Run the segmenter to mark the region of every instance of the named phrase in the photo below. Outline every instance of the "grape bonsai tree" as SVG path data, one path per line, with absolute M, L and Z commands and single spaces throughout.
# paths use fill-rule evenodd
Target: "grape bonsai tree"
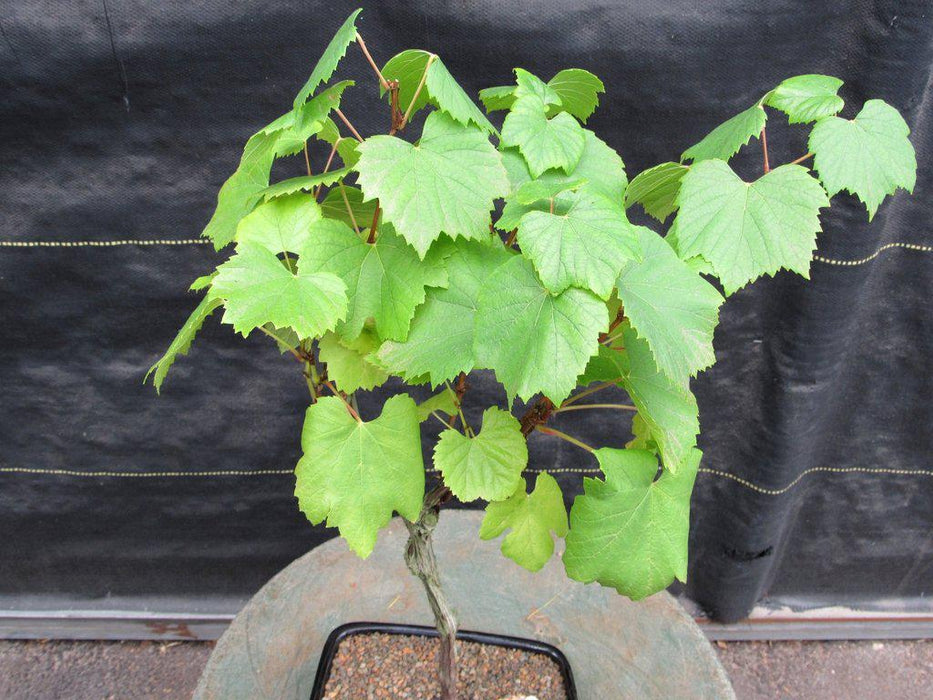
M 424 585 L 441 635 L 441 681 L 445 699 L 456 694 L 456 617 L 441 588 L 431 538 L 441 506 L 450 499 L 487 502 L 479 538 L 500 537 L 503 555 L 534 572 L 551 559 L 556 538 L 565 538 L 564 568 L 571 579 L 608 586 L 637 600 L 686 578 L 690 496 L 700 460 L 698 410 L 689 380 L 715 362 L 712 340 L 724 296 L 782 268 L 807 277 L 820 226 L 820 212 L 841 189 L 858 196 L 872 218 L 885 196 L 914 186 L 916 163 L 905 122 L 893 106 L 869 99 L 853 119 L 841 119 L 840 79 L 815 74 L 786 79 L 683 153 L 679 161 L 659 164 L 628 182 L 621 157 L 585 125 L 604 89 L 601 80 L 583 69 L 564 69 L 547 81 L 516 68 L 514 84 L 480 91 L 485 113 L 457 83 L 439 56 L 425 50 L 404 50 L 379 68 L 356 28 L 357 10 L 342 25 L 288 111 L 248 139 L 237 169 L 219 191 L 217 207 L 203 234 L 232 255 L 193 286 L 204 297 L 151 373 L 158 390 L 175 358 L 186 353 L 204 320 L 218 308 L 237 334 L 261 333 L 299 361 L 309 395 L 296 471 L 297 504 L 311 522 L 336 527 L 353 551 L 365 558 L 395 512 L 411 532 L 405 560 Z M 562 438 L 594 454 L 603 478 L 587 478 L 568 515 L 558 482 L 544 471 L 527 484 L 528 440 L 535 433 Z M 350 81 L 331 81 L 342 57 L 355 42 L 373 68 L 388 132 L 364 137 L 339 108 Z M 631 411 L 633 439 L 626 445 L 594 448 L 548 425 L 554 415 L 583 408 Z M 770 109 L 809 129 L 809 152 L 790 163 L 770 166 L 765 135 Z M 492 369 L 508 400 L 486 408 L 473 426 L 463 415 L 471 370 Z M 419 405 L 404 391 L 387 398 L 377 416 L 361 413 L 356 397 L 392 378 L 437 390 Z M 763 145 L 763 173 L 751 182 L 739 178 L 728 161 L 755 137 Z M 427 490 L 420 425 L 429 419 L 444 424 L 432 454 L 439 483 Z M 675 215 L 665 236 L 629 222 L 625 209 L 637 204 L 661 223 Z M 293 155 L 305 174 L 269 184 L 273 161 Z M 632 405 L 580 402 L 609 386 L 624 388 Z M 486 115 L 505 113 L 498 129 Z M 406 138 L 417 116 L 421 133 Z M 315 165 L 308 145 L 323 150 Z

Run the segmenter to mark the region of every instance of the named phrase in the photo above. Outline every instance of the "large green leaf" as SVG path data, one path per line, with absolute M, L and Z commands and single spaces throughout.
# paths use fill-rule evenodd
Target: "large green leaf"
M 585 583 L 596 581 L 636 601 L 662 590 L 676 578 L 686 582 L 690 498 L 701 454 L 698 450 L 692 450 L 676 474 L 666 471 L 657 479 L 658 465 L 654 455 L 647 451 L 604 448 L 594 452 L 605 475 L 605 480 L 584 478 L 584 494 L 576 498 L 570 513 L 570 531 L 566 538 L 566 550 L 563 561 L 569 577 Z
M 537 393 L 542 393 L 558 404 L 571 393 L 589 358 L 597 352 L 599 333 L 606 330 L 609 321 L 607 306 L 592 293 L 581 289 L 571 288 L 556 296 L 550 294 L 537 277 L 530 262 L 519 255 L 489 274 L 486 284 L 480 293 L 476 319 L 475 354 L 478 367 L 494 369 L 497 377 L 509 394 L 528 400 Z
M 844 107 L 844 101 L 836 94 L 844 82 L 838 78 L 822 75 L 811 74 L 792 77 L 781 82 L 765 99 L 765 104 L 787 113 L 789 124 L 810 122 L 820 118 L 838 113 Z
M 238 223 L 236 237 L 237 243 L 249 243 L 261 246 L 275 254 L 287 252 L 295 253 L 303 248 L 307 242 L 311 226 L 322 217 L 320 207 L 312 196 L 302 193 L 286 195 L 261 204 Z
M 829 205 L 824 190 L 805 168 L 797 165 L 781 165 L 750 184 L 741 180 L 724 161 L 708 160 L 695 164 L 683 178 L 677 202 L 680 209 L 668 237 L 683 260 L 699 255 L 711 264 L 727 292 L 731 293 L 763 274 L 773 274 L 783 267 L 808 277 L 810 263 L 816 244 L 816 233 L 820 230 L 819 209 Z
M 357 8 L 346 20 L 329 43 L 305 84 L 294 99 L 294 107 L 298 108 L 310 97 L 321 84 L 327 82 L 332 76 L 351 43 L 355 40 L 357 34 L 355 23 L 358 16 L 362 10 Z
M 429 103 L 446 113 L 460 123 L 466 125 L 473 124 L 488 133 L 496 133 L 496 129 L 453 77 L 443 62 L 437 55 L 423 50 L 411 49 L 396 55 L 382 68 L 382 74 L 388 81 L 397 80 L 399 84 L 398 100 L 400 110 L 404 113 L 410 110 L 410 118 Z M 416 99 L 416 93 L 423 77 L 425 81 Z
M 560 195 L 561 207 L 553 213 L 546 211 L 530 211 L 523 216 L 518 227 L 518 239 L 523 252 L 533 263 L 541 280 L 550 292 L 558 294 L 572 286 L 591 290 L 603 299 L 608 298 L 625 263 L 639 258 L 639 247 L 634 228 L 627 220 L 622 207 L 599 194 L 584 189 L 579 192 Z
M 211 295 L 223 299 L 225 307 L 223 322 L 233 325 L 234 330 L 246 336 L 252 330 L 269 322 L 280 328 L 292 327 L 301 338 L 318 336 L 333 328 L 345 317 L 347 309 L 346 284 L 335 275 L 324 272 L 307 272 L 299 259 L 298 275 L 294 274 L 269 250 L 256 244 L 240 243 L 234 256 L 218 267 L 218 273 L 211 286 Z
M 456 430 L 447 429 L 442 432 L 434 450 L 434 465 L 441 473 L 445 483 L 460 501 L 467 502 L 479 499 L 490 501 L 506 499 L 514 493 L 522 480 L 520 475 L 527 465 L 528 457 L 527 446 L 518 420 L 509 413 L 494 407 L 488 407 L 483 414 L 481 430 L 473 437 L 469 437 Z
M 368 319 L 372 317 L 378 335 L 385 339 L 405 340 L 416 308 L 425 300 L 425 286 L 439 286 L 447 284 L 443 261 L 430 257 L 422 261 L 411 247 L 395 233 L 390 225 L 382 225 L 374 244 L 369 244 L 344 223 L 336 220 L 323 219 L 312 226 L 308 246 L 299 252 L 301 269 L 334 274 L 345 283 L 349 299 L 349 307 L 345 322 L 338 327 L 343 338 L 352 339 L 359 335 Z
M 421 140 L 417 146 L 392 136 L 373 136 L 360 145 L 359 183 L 367 199 L 379 198 L 385 220 L 394 224 L 401 235 L 412 244 L 423 259 L 431 244 L 442 234 L 482 240 L 489 238 L 489 218 L 495 199 L 508 193 L 509 183 L 500 156 L 480 130 L 461 125 L 442 112 L 432 112 L 426 120 Z
M 394 510 L 412 522 L 418 519 L 423 498 L 425 481 L 417 407 L 411 398 L 403 394 L 388 398 L 379 417 L 369 422 L 359 422 L 350 415 L 341 399 L 336 397 L 322 398 L 307 409 L 302 435 L 303 456 L 296 467 L 296 495 L 301 509 L 314 525 L 326 519 L 328 526 L 338 528 L 352 550 L 365 559 L 375 546 L 378 531 L 388 523 Z
M 854 120 L 848 120 L 837 117 L 826 117 L 817 121 L 809 137 L 809 150 L 814 153 L 814 166 L 829 195 L 833 196 L 841 190 L 846 190 L 855 195 L 866 205 L 870 221 L 887 194 L 892 194 L 900 187 L 912 193 L 916 177 L 916 157 L 914 149 L 908 138 L 909 128 L 897 110 L 881 100 L 868 100 Z
M 719 159 L 727 161 L 743 146 L 747 144 L 752 137 L 758 137 L 765 126 L 767 116 L 760 102 L 728 120 L 713 130 L 698 143 L 685 151 L 681 156 L 681 160 L 692 160 L 696 162 L 711 159 Z
M 207 294 L 201 301 L 185 322 L 168 348 L 160 359 L 150 367 L 143 381 L 146 382 L 154 372 L 153 385 L 159 393 L 161 386 L 169 370 L 179 355 L 186 355 L 195 337 L 206 319 L 223 302 Z
M 357 337 L 348 341 L 342 339 L 338 334 L 331 332 L 324 335 L 319 342 L 319 356 L 321 361 L 327 364 L 328 375 L 339 389 L 349 394 L 361 389 L 367 391 L 383 384 L 388 378 L 388 374 L 380 367 L 369 360 L 369 356 L 378 346 L 378 340 L 369 332 L 365 330 Z
M 349 87 L 354 85 L 354 81 L 342 81 L 330 87 L 299 107 L 294 108 L 269 124 L 260 131 L 264 133 L 279 133 L 276 145 L 276 156 L 294 155 L 302 151 L 310 137 L 319 134 L 329 120 L 330 111 L 339 107 L 343 92 Z
M 713 364 L 715 360 L 712 343 L 714 330 L 717 324 L 719 307 L 724 301 L 722 295 L 710 284 L 681 260 L 667 242 L 653 231 L 644 227 L 636 227 L 643 258 L 640 262 L 627 262 L 618 278 L 618 294 L 624 305 L 625 313 L 634 328 L 648 343 L 660 369 L 678 385 L 687 387 L 691 376 Z
M 606 91 L 604 85 L 598 77 L 588 71 L 581 69 L 564 69 L 558 73 L 547 83 L 561 99 L 561 109 L 580 119 L 584 123 L 595 110 L 598 105 L 598 94 Z
M 394 373 L 403 373 L 407 376 L 427 375 L 434 386 L 450 379 L 462 372 L 469 372 L 474 366 L 474 327 L 479 294 L 494 270 L 514 257 L 500 246 L 493 247 L 477 242 L 459 243 L 446 262 L 448 279 L 446 288 L 429 288 L 423 305 L 418 308 L 412 321 L 408 338 L 403 342 L 386 341 L 377 356 Z
M 539 571 L 553 555 L 554 547 L 552 532 L 558 537 L 564 537 L 567 533 L 567 515 L 560 487 L 554 478 L 545 472 L 540 472 L 537 477 L 532 494 L 527 494 L 525 480 L 521 479 L 517 489 L 507 500 L 489 503 L 480 530 L 480 538 L 486 540 L 496 538 L 508 529 L 511 529 L 502 542 L 501 548 L 504 555 L 530 571 Z
M 682 178 L 690 168 L 682 163 L 666 162 L 645 170 L 633 179 L 625 191 L 625 208 L 631 207 L 636 202 L 642 205 L 646 213 L 663 223 L 669 215 L 677 210 L 676 198 L 680 188 Z
M 569 113 L 562 112 L 549 119 L 547 115 L 547 105 L 541 97 L 531 94 L 526 94 L 516 100 L 504 121 L 501 137 L 501 145 L 517 147 L 527 163 L 532 176 L 537 177 L 547 170 L 556 168 L 568 173 L 573 172 L 583 153 L 586 139 L 583 128 Z

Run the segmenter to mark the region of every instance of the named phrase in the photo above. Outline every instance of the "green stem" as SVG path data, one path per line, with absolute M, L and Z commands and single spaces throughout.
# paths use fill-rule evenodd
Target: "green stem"
M 561 404 L 560 408 L 562 408 L 576 402 L 580 399 L 598 392 L 613 386 L 617 386 L 615 382 L 605 382 L 580 392 L 568 398 Z
M 560 438 L 585 450 L 592 453 L 596 450 L 594 448 L 571 436 L 561 431 L 549 427 L 537 426 L 535 429 L 544 434 L 551 435 Z
M 630 411 L 637 411 L 636 407 L 631 405 L 604 403 L 597 403 L 593 404 L 574 405 L 557 408 L 554 413 L 579 410 L 600 409 L 614 409 Z
M 263 326 L 257 326 L 258 329 L 265 334 L 275 340 L 283 346 L 288 347 L 288 343 L 274 333 L 270 331 Z M 304 361 L 304 357 L 294 349 L 289 347 L 289 351 L 294 357 L 300 361 Z
M 424 86 L 426 81 L 428 71 L 433 61 L 438 58 L 436 54 L 432 54 L 428 59 L 420 81 L 409 105 L 400 123 L 399 129 L 404 128 L 407 124 L 413 110 L 413 108 Z

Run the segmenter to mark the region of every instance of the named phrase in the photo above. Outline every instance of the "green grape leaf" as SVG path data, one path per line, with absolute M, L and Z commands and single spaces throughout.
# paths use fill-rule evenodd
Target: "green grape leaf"
M 462 372 L 468 372 L 474 368 L 474 326 L 479 294 L 494 270 L 514 256 L 500 246 L 493 247 L 476 242 L 458 244 L 446 261 L 448 280 L 446 288 L 428 288 L 424 304 L 415 312 L 407 340 L 400 342 L 387 341 L 378 352 L 378 359 L 394 373 L 403 373 L 407 376 L 427 375 L 433 386 L 452 379 Z
M 501 145 L 517 147 L 526 161 L 531 175 L 536 178 L 547 170 L 555 168 L 570 174 L 577 165 L 583 153 L 586 139 L 583 129 L 577 121 L 564 111 L 549 119 L 546 115 L 547 107 L 545 100 L 536 95 L 526 94 L 516 100 L 504 122 L 501 137 Z
M 767 116 L 760 102 L 723 123 L 712 131 L 698 143 L 685 151 L 681 156 L 681 161 L 692 160 L 696 163 L 707 159 L 719 159 L 727 161 L 743 146 L 749 143 L 751 137 L 758 137 L 765 126 Z
M 278 133 L 278 139 L 276 143 L 276 156 L 293 155 L 303 151 L 309 138 L 320 133 L 329 120 L 328 116 L 331 110 L 339 107 L 343 92 L 349 87 L 354 85 L 354 81 L 341 81 L 299 107 L 293 109 L 276 119 L 261 130 L 262 133 Z
M 348 339 L 358 337 L 369 317 L 373 319 L 377 334 L 384 339 L 405 340 L 415 309 L 425 300 L 425 286 L 441 286 L 447 283 L 443 262 L 430 256 L 422 261 L 411 247 L 395 233 L 390 224 L 380 227 L 375 243 L 369 244 L 342 222 L 323 218 L 311 228 L 309 245 L 300 252 L 299 262 L 303 270 L 334 274 L 345 283 L 349 299 L 349 307 L 345 322 L 338 327 L 339 334 Z
M 506 86 L 499 86 L 482 89 L 479 93 L 479 97 L 488 112 L 506 110 L 510 109 L 515 100 L 515 86 L 510 85 Z
M 716 362 L 712 344 L 714 330 L 718 321 L 718 310 L 724 299 L 716 289 L 682 261 L 662 237 L 645 227 L 635 227 L 643 258 L 641 262 L 627 262 L 618 278 L 618 293 L 632 326 L 648 343 L 660 369 L 677 384 L 683 387 L 689 386 L 689 378 Z
M 838 78 L 822 75 L 811 74 L 796 76 L 782 81 L 766 98 L 764 103 L 787 114 L 789 123 L 805 123 L 838 113 L 844 107 L 844 101 L 836 94 L 844 82 Z
M 648 450 L 656 454 L 658 448 L 657 444 L 652 436 L 649 424 L 640 413 L 636 413 L 632 421 L 631 429 L 633 436 L 631 440 L 624 445 L 628 449 Z
M 369 228 L 375 215 L 376 204 L 375 200 L 364 202 L 362 191 L 355 187 L 344 185 L 342 191 L 339 186 L 330 190 L 321 202 L 321 210 L 324 217 L 341 221 L 349 226 L 353 226 L 354 220 L 360 229 Z
M 562 110 L 568 112 L 584 123 L 595 110 L 598 105 L 598 94 L 605 92 L 604 84 L 597 76 L 583 69 L 566 69 L 560 71 L 548 82 L 548 86 L 559 96 Z
M 509 394 L 527 400 L 540 391 L 557 405 L 569 395 L 591 356 L 598 352 L 598 335 L 609 326 L 607 306 L 589 291 L 571 288 L 556 296 L 551 295 L 538 279 L 530 262 L 519 255 L 490 273 L 480 294 L 476 316 L 476 331 L 474 349 L 478 367 L 493 369 Z
M 568 181 L 560 180 L 551 181 L 539 180 L 534 180 L 523 183 L 514 194 L 515 200 L 522 205 L 531 205 L 539 201 L 553 198 L 566 191 L 576 191 L 588 182 L 585 178 L 580 178 Z
M 645 170 L 632 180 L 625 192 L 625 205 L 627 209 L 636 203 L 641 204 L 647 214 L 663 223 L 671 213 L 677 210 L 676 198 L 680 188 L 682 178 L 688 171 L 690 167 L 680 163 L 666 162 Z
M 804 167 L 784 164 L 750 183 L 743 182 L 722 160 L 708 160 L 695 164 L 683 178 L 677 202 L 680 209 L 667 238 L 683 260 L 698 255 L 710 262 L 728 295 L 763 274 L 773 274 L 783 267 L 808 277 L 810 263 L 816 243 L 816 233 L 820 230 L 819 209 L 829 205 L 826 192 Z
M 303 455 L 296 468 L 296 494 L 300 509 L 314 525 L 326 519 L 328 526 L 338 528 L 352 550 L 365 559 L 373 550 L 379 530 L 389 523 L 394 510 L 410 521 L 416 521 L 420 514 L 425 484 L 418 415 L 415 401 L 403 393 L 387 399 L 379 418 L 362 423 L 353 418 L 339 397 L 323 397 L 307 409 L 302 435 Z
M 205 321 L 222 302 L 210 295 L 206 295 L 194 310 L 178 332 L 176 336 L 160 359 L 150 367 L 144 379 L 146 381 L 153 375 L 153 384 L 158 394 L 169 370 L 178 356 L 187 354 L 195 337 Z
M 351 172 L 349 168 L 343 168 L 309 176 L 300 176 L 287 179 L 267 187 L 258 194 L 267 201 L 280 197 L 293 194 L 302 191 L 309 191 L 316 187 L 332 185 L 345 177 Z
M 591 290 L 598 296 L 606 300 L 610 295 L 620 271 L 626 262 L 637 259 L 640 255 L 638 241 L 634 228 L 629 224 L 621 207 L 599 194 L 583 190 L 576 193 L 561 195 L 560 200 L 563 206 L 554 213 L 542 211 L 530 211 L 523 216 L 518 227 L 518 238 L 523 254 L 532 261 L 544 286 L 553 294 L 558 294 L 572 286 Z
M 365 330 L 357 338 L 347 341 L 343 340 L 335 333 L 327 333 L 319 340 L 319 354 L 321 361 L 326 363 L 328 375 L 339 389 L 349 394 L 361 389 L 368 391 L 383 384 L 388 378 L 388 374 L 380 367 L 372 363 L 368 358 L 379 345 L 379 341 L 369 332 Z
M 427 399 L 418 405 L 418 410 L 419 420 L 423 422 L 429 419 L 432 413 L 436 412 L 445 414 L 449 417 L 458 413 L 458 402 L 456 394 L 449 387 L 445 386 L 441 391 Z
M 362 10 L 357 8 L 346 20 L 329 43 L 320 59 L 319 59 L 307 81 L 294 99 L 294 108 L 299 108 L 315 91 L 322 83 L 326 83 L 332 76 L 351 43 L 355 40 L 357 34 L 355 23 L 358 16 Z
M 603 448 L 595 452 L 606 480 L 584 478 L 584 494 L 576 498 L 570 513 L 570 525 L 563 561 L 569 577 L 585 583 L 596 581 L 636 601 L 665 589 L 675 578 L 686 582 L 690 499 L 701 453 L 693 449 L 676 474 L 666 471 L 657 479 L 658 465 L 654 455 L 649 451 Z
M 507 530 L 512 529 L 504 538 L 501 547 L 504 555 L 529 571 L 538 571 L 550 560 L 554 550 L 552 532 L 559 538 L 567 535 L 567 515 L 560 487 L 555 479 L 544 471 L 537 476 L 532 494 L 527 494 L 525 480 L 521 479 L 515 493 L 506 500 L 489 503 L 480 528 L 480 538 L 484 540 L 494 539 Z
M 898 187 L 912 192 L 915 184 L 917 163 L 914 149 L 908 138 L 910 129 L 897 110 L 881 100 L 868 100 L 853 121 L 835 117 L 826 117 L 817 121 L 809 137 L 809 149 L 814 155 L 814 167 L 830 197 L 844 189 L 857 196 L 866 205 L 870 221 L 887 194 L 894 194 Z
M 295 253 L 303 248 L 307 241 L 311 225 L 322 217 L 321 209 L 313 197 L 303 193 L 295 193 L 262 203 L 240 221 L 237 228 L 236 239 L 238 243 L 249 243 L 262 246 L 274 254 L 289 252 Z
M 666 468 L 676 472 L 688 452 L 695 444 L 699 431 L 698 408 L 696 400 L 688 387 L 680 386 L 658 370 L 648 345 L 628 326 L 623 326 L 624 353 L 607 350 L 619 357 L 617 361 L 623 370 L 621 383 L 637 408 L 640 416 L 646 422 L 658 446 Z
M 385 220 L 392 224 L 423 258 L 430 246 L 443 232 L 450 236 L 481 240 L 489 238 L 489 218 L 495 199 L 508 193 L 509 184 L 500 156 L 480 130 L 459 124 L 443 112 L 432 112 L 426 119 L 421 140 L 417 146 L 392 136 L 379 135 L 367 139 L 359 148 L 361 155 L 357 164 L 360 185 L 367 199 L 379 198 Z
M 535 75 L 524 69 L 520 68 L 514 70 L 516 77 L 516 85 L 514 93 L 517 99 L 527 96 L 531 96 L 539 98 L 549 107 L 559 107 L 561 103 L 560 97 L 550 86 Z
M 460 501 L 465 502 L 481 499 L 492 501 L 507 499 L 520 487 L 524 495 L 524 484 L 521 477 L 522 471 L 526 468 L 528 459 L 527 445 L 518 420 L 508 412 L 490 406 L 483 413 L 481 430 L 473 437 L 469 437 L 456 430 L 448 429 L 442 432 L 434 450 L 434 465 L 441 473 L 445 483 Z
M 252 330 L 269 322 L 280 328 L 292 327 L 300 337 L 316 337 L 333 328 L 345 317 L 347 310 L 346 284 L 331 273 L 306 272 L 300 260 L 298 275 L 294 274 L 269 250 L 261 246 L 248 243 L 240 243 L 234 256 L 218 267 L 218 272 L 211 289 L 211 295 L 223 299 L 225 307 L 223 322 L 233 325 L 234 330 L 246 336 Z
M 398 100 L 399 108 L 403 113 L 408 112 L 410 118 L 430 102 L 462 125 L 473 124 L 487 133 L 496 133 L 496 129 L 488 120 L 453 77 L 440 58 L 435 54 L 422 50 L 406 50 L 392 58 L 381 71 L 387 81 L 397 80 L 399 84 Z M 418 89 L 423 76 L 426 80 L 419 93 Z M 382 95 L 388 91 L 381 89 Z
M 276 155 L 275 149 L 279 134 L 268 134 L 258 133 L 249 139 L 245 147 L 237 170 L 228 178 L 219 191 L 215 210 L 210 220 L 203 231 L 202 236 L 211 240 L 216 250 L 220 250 L 234 240 L 238 222 L 251 211 L 263 190 L 268 186 L 272 164 Z

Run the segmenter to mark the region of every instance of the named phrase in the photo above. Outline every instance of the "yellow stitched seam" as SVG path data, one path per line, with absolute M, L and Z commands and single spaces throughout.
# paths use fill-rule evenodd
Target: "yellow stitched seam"
M 855 266 L 864 264 L 875 259 L 883 252 L 890 249 L 897 248 L 920 252 L 933 252 L 933 246 L 924 245 L 909 243 L 896 243 L 898 242 L 884 245 L 867 257 L 855 260 L 842 260 L 826 258 L 817 254 L 812 257 L 814 261 L 837 266 Z
M 24 248 L 45 247 L 108 247 L 138 245 L 166 245 L 171 246 L 194 245 L 206 245 L 212 242 L 205 239 L 179 239 L 175 240 L 167 239 L 153 240 L 126 240 L 90 241 L 0 241 L 0 247 L 20 247 Z

